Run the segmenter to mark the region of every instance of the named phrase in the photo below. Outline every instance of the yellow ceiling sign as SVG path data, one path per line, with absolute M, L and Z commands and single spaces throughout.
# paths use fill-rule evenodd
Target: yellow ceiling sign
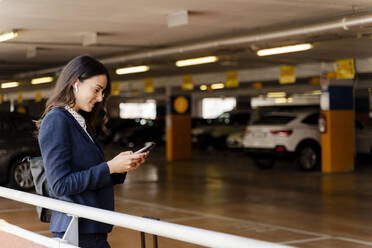
M 254 82 L 253 85 L 254 88 L 257 89 L 262 89 L 263 87 L 263 86 L 262 82 Z
M 133 90 L 132 91 L 132 97 L 136 97 L 139 96 L 139 91 L 135 89 Z
M 334 66 L 335 66 L 336 74 L 336 79 L 354 79 L 355 75 L 355 72 L 354 59 L 346 59 L 342 60 L 336 60 Z
M 115 96 L 120 95 L 119 83 L 117 82 L 112 82 L 111 89 L 111 95 Z
M 228 71 L 226 74 L 226 82 L 225 84 L 227 88 L 234 88 L 239 86 L 238 73 L 236 70 L 231 70 L 233 71 Z
M 40 91 L 36 91 L 35 96 L 35 102 L 41 102 L 41 92 Z
M 320 83 L 320 77 L 312 77 L 310 80 L 310 84 L 315 85 L 319 85 Z
M 336 79 L 337 75 L 337 73 L 333 71 L 329 72 L 327 72 L 326 75 L 326 79 Z
M 294 83 L 296 82 L 295 71 L 293 67 L 294 66 L 285 65 L 284 66 L 280 66 L 280 70 L 279 83 L 282 84 L 289 84 Z
M 151 78 L 146 78 L 144 84 L 144 91 L 148 93 L 154 92 L 153 81 L 153 79 Z
M 18 103 L 22 103 L 23 101 L 23 99 L 22 92 L 18 92 L 17 104 Z
M 16 112 L 22 114 L 26 114 L 27 112 L 26 108 L 23 106 L 21 105 L 16 107 Z
M 185 90 L 193 90 L 194 86 L 193 84 L 192 75 L 188 74 L 190 75 L 185 75 L 183 76 L 183 80 L 182 89 Z

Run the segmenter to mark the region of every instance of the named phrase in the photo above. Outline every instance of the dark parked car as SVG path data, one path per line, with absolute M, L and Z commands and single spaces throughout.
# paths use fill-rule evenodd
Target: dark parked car
M 22 114 L 6 112 L 0 112 L 0 184 L 3 185 L 10 183 L 15 188 L 23 190 L 31 190 L 34 186 L 29 163 L 26 161 L 22 162 L 22 159 L 27 156 L 38 156 L 40 153 L 37 141 L 33 134 L 35 127 L 31 117 Z
M 165 122 L 164 118 L 159 118 L 155 120 L 139 118 L 136 119 L 128 120 L 124 122 L 117 122 L 122 124 L 115 127 L 117 128 L 110 128 L 113 143 L 119 144 L 122 146 L 132 148 L 141 147 L 147 142 L 155 142 L 158 146 L 165 145 Z
M 114 142 L 114 138 L 116 139 L 118 138 L 114 136 L 120 131 L 125 130 L 131 129 L 137 125 L 138 124 L 135 119 L 124 119 L 112 118 L 103 126 L 96 126 L 96 135 L 99 141 L 104 144 L 108 144 L 112 142 Z
M 199 119 L 193 120 L 192 137 L 193 145 L 198 148 L 203 149 L 226 149 L 226 140 L 228 136 L 232 133 L 239 132 L 243 132 L 246 126 L 250 119 L 251 111 L 249 110 L 232 110 L 234 111 L 225 112 L 220 115 L 215 119 L 207 119 L 203 121 Z

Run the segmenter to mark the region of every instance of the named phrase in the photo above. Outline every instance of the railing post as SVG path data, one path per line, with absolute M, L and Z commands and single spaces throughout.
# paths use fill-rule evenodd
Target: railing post
M 68 227 L 63 237 L 63 240 L 66 240 L 68 243 L 69 244 L 77 246 L 79 246 L 79 234 L 78 221 L 78 217 L 76 216 L 71 216 L 72 218 Z
M 140 233 L 141 241 L 141 248 L 146 248 L 145 233 L 143 232 Z M 158 248 L 158 239 L 157 235 L 153 234 L 153 248 Z M 161 220 L 158 218 L 146 216 L 142 216 L 145 218 L 156 220 Z
M 140 233 L 141 243 L 141 248 L 146 248 L 146 246 L 145 233 L 143 232 Z

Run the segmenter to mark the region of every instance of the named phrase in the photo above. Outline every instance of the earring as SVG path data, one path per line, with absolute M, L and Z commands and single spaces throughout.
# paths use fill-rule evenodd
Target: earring
M 75 91 L 77 94 L 78 90 L 78 82 L 75 82 L 74 87 L 75 87 Z

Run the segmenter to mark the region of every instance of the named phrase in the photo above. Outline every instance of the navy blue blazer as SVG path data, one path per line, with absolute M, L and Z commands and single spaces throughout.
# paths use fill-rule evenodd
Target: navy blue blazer
M 114 210 L 114 195 L 113 186 L 117 183 L 123 183 L 125 178 L 126 174 L 110 174 L 108 166 L 105 161 L 103 151 L 95 137 L 89 133 L 94 141 L 94 144 L 84 130 L 70 113 L 64 109 L 55 107 L 43 119 L 41 125 L 39 135 L 39 143 L 44 164 L 49 190 L 51 197 L 84 205 L 109 210 Z M 112 231 L 112 226 L 110 225 L 82 218 L 79 218 L 79 233 L 106 233 Z M 53 211 L 50 224 L 50 232 L 65 232 L 72 218 L 63 213 Z

